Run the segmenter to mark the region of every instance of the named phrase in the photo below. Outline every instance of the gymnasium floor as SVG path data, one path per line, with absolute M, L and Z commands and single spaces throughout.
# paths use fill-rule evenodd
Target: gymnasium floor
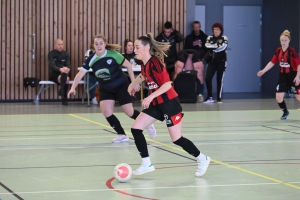
M 290 113 L 288 120 L 284 121 L 279 120 L 282 113 L 279 109 L 274 99 L 232 99 L 224 100 L 223 104 L 182 104 L 185 115 L 183 119 L 183 135 L 193 141 L 203 153 L 211 156 L 212 162 L 206 174 L 201 178 L 194 177 L 196 166 L 195 159 L 170 142 L 165 124 L 160 122 L 155 123 L 158 134 L 154 140 L 149 139 L 146 131 L 149 153 L 157 171 L 143 175 L 132 177 L 128 183 L 120 183 L 113 179 L 113 170 L 116 165 L 124 162 L 130 164 L 134 170 L 142 163 L 131 136 L 129 143 L 112 144 L 110 140 L 116 136 L 96 106 L 87 107 L 78 103 L 72 103 L 68 106 L 62 106 L 58 103 L 42 103 L 35 105 L 28 103 L 1 103 L 0 111 L 0 200 L 7 200 L 23 199 L 30 200 L 83 200 L 115 199 L 119 200 L 140 199 L 168 199 L 241 200 L 283 200 L 300 200 L 300 103 L 293 99 L 286 100 Z M 128 134 L 133 121 L 120 112 L 120 108 L 116 105 L 116 113 Z M 134 103 L 135 108 L 140 109 L 140 103 Z

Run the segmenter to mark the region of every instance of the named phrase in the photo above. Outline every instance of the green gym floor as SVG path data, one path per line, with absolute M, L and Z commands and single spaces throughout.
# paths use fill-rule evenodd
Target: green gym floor
M 113 168 L 120 163 L 127 163 L 134 169 L 141 165 L 141 160 L 134 144 L 130 131 L 133 121 L 122 113 L 118 105 L 115 114 L 120 120 L 124 128 L 131 138 L 128 143 L 112 144 L 110 140 L 116 136 L 114 130 L 110 128 L 97 106 L 88 107 L 78 102 L 71 103 L 67 106 L 63 106 L 59 103 L 51 103 L 41 102 L 38 106 L 30 103 L 1 103 L 0 111 L 0 200 L 7 200 L 23 199 L 30 200 L 118 200 L 141 199 L 192 200 L 196 199 L 215 200 L 300 200 L 300 103 L 293 99 L 286 99 L 290 114 L 286 121 L 280 121 L 282 113 L 279 109 L 275 99 L 225 99 L 223 104 L 205 104 L 201 103 L 191 104 L 182 104 L 185 114 L 183 120 L 183 135 L 193 141 L 201 152 L 211 157 L 212 161 L 206 174 L 200 178 L 195 178 L 196 163 L 194 158 L 183 151 L 172 143 L 164 123 L 160 122 L 155 123 L 158 134 L 153 141 L 145 131 L 151 159 L 157 169 L 153 172 L 139 176 L 133 176 L 128 183 L 119 183 L 113 177 Z M 133 104 L 137 110 L 141 109 L 139 102 Z

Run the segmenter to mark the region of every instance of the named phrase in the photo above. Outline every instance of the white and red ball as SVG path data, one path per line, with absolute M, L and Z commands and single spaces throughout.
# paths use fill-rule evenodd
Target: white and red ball
M 129 181 L 132 175 L 132 171 L 131 167 L 128 164 L 124 163 L 120 163 L 122 164 L 118 164 L 114 169 L 114 175 L 115 179 L 122 183 L 125 182 Z

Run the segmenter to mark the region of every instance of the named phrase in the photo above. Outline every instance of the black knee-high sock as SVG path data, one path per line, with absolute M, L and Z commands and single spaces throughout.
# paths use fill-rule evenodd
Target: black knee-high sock
M 173 142 L 175 144 L 182 147 L 183 149 L 191 155 L 195 156 L 193 157 L 198 157 L 200 155 L 200 151 L 198 149 L 194 144 L 194 143 L 189 140 L 189 139 L 182 137 L 177 140 Z
M 131 128 L 131 131 L 135 141 L 136 146 L 142 158 L 149 157 L 147 146 L 146 140 L 143 134 L 143 131 L 139 129 L 137 129 Z
M 63 96 L 65 100 L 67 99 L 68 89 L 68 84 L 65 84 L 64 89 L 64 96 Z
M 286 112 L 287 110 L 286 104 L 284 100 L 280 103 L 278 103 L 279 107 L 281 108 L 283 112 Z
M 139 111 L 135 110 L 134 111 L 134 112 L 132 116 L 131 117 L 132 119 L 136 119 L 140 113 Z
M 126 135 L 123 128 L 122 127 L 119 120 L 118 119 L 115 115 L 112 115 L 106 118 L 106 119 L 110 125 L 117 133 L 117 134 L 122 135 Z
M 63 73 L 62 72 L 60 81 L 61 85 L 61 89 L 64 89 L 64 87 L 66 84 L 67 78 L 67 74 L 65 73 Z

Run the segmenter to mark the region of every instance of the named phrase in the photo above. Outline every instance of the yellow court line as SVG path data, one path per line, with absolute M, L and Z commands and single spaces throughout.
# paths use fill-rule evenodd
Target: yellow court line
M 294 188 L 300 190 L 300 186 L 296 186 L 296 185 L 285 182 L 268 176 L 247 170 L 240 167 L 225 163 L 217 160 L 211 159 L 211 161 L 220 165 L 226 166 L 226 167 L 234 169 L 259 177 L 275 182 L 281 184 Z M 178 151 L 186 153 L 183 149 L 172 146 L 164 143 L 158 142 L 158 141 L 146 138 L 146 140 L 158 144 L 162 146 L 168 147 L 172 149 L 178 150 Z M 71 116 L 82 120 L 96 124 L 104 127 L 112 129 L 110 126 L 100 123 L 78 116 L 74 114 L 68 114 Z M 133 135 L 129 132 L 125 132 L 128 134 Z

